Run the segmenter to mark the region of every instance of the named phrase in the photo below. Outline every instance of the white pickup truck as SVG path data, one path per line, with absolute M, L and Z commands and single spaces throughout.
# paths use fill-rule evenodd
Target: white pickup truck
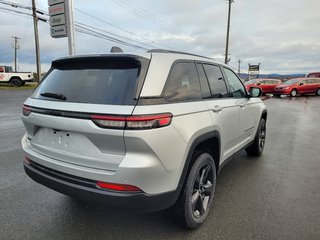
M 16 87 L 18 87 L 22 86 L 27 82 L 33 82 L 32 72 L 14 72 L 12 71 L 12 67 L 6 66 L 0 66 L 0 83 L 8 83 Z

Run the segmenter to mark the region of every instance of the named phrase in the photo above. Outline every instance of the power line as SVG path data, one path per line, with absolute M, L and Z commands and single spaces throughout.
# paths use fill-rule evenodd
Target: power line
M 153 14 L 146 10 L 142 8 L 131 2 L 130 3 L 122 0 L 118 0 L 116 1 L 121 2 L 130 8 L 139 12 L 144 16 L 149 18 L 150 20 L 159 24 L 162 26 L 167 27 L 173 29 L 176 33 L 183 34 L 189 37 L 191 37 L 187 35 L 187 34 L 181 31 L 174 26 L 160 19 Z
M 129 46 L 135 48 L 146 50 L 148 50 L 148 48 L 142 47 L 138 45 L 129 43 L 125 41 L 112 37 L 109 36 L 105 34 L 101 33 L 98 32 L 89 28 L 82 26 L 78 24 L 76 24 L 76 30 L 83 33 L 89 34 L 89 35 L 104 39 L 114 42 L 119 43 L 123 45 Z
M 77 8 L 75 8 L 75 9 L 83 14 L 95 19 L 104 23 L 120 30 L 125 32 L 129 34 L 146 40 L 152 42 L 150 43 L 155 43 L 164 47 L 169 48 L 167 49 L 172 49 L 171 47 L 161 43 L 148 38 L 142 36 L 138 36 L 138 35 L 132 32 L 118 26 L 116 26 L 116 25 L 101 19 L 97 17 L 83 11 Z
M 78 31 L 82 33 L 103 39 L 118 43 L 123 45 L 132 47 L 134 48 L 147 50 L 151 48 L 157 48 L 156 46 L 137 41 L 137 40 L 132 39 L 110 32 L 105 31 L 101 29 L 85 24 L 78 22 L 76 22 L 77 30 Z M 32 16 L 34 15 L 24 12 L 0 7 L 0 9 L 6 10 L 7 11 L 25 15 L 28 16 Z M 22 5 L 17 5 L 13 3 L 9 2 L 6 2 L 6 4 L 11 6 L 14 7 L 27 9 L 29 10 L 30 8 L 26 6 Z M 44 11 L 43 10 L 43 15 L 48 15 L 48 13 Z M 46 21 L 49 19 L 42 19 Z M 112 35 L 116 37 L 114 37 L 108 36 Z M 109 35 L 103 34 L 105 33 L 109 34 Z M 141 47 L 143 46 L 149 46 L 147 47 Z M 134 43 L 127 42 L 130 41 Z M 96 30 L 91 30 L 94 29 Z M 123 39 L 118 39 L 121 38 Z
M 102 32 L 118 37 L 125 39 L 129 41 L 136 42 L 134 43 L 140 44 L 151 47 L 152 48 L 157 48 L 157 47 L 152 45 L 140 42 L 123 36 L 110 32 L 94 27 L 80 22 L 75 21 L 77 22 L 75 22 L 78 26 L 80 25 L 91 28 L 92 29 L 94 29 L 98 31 Z
M 194 38 L 182 32 L 171 25 L 163 21 L 160 21 L 155 17 L 149 14 L 145 9 L 139 8 L 136 7 L 129 3 L 122 0 L 112 0 L 116 3 L 121 6 L 125 8 L 136 15 L 137 15 L 144 18 L 150 22 L 161 27 L 161 28 L 165 29 L 170 32 L 177 34 L 182 34 L 189 37 L 193 39 Z
M 30 16 L 32 16 L 32 14 L 26 13 L 21 11 L 9 9 L 2 7 L 0 7 L 0 9 L 5 10 L 11 12 L 13 12 L 19 14 Z

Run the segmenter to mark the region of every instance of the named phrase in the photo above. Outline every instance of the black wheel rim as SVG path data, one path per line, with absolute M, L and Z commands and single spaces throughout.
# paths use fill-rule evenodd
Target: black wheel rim
M 191 198 L 192 209 L 193 215 L 195 218 L 199 218 L 205 214 L 208 210 L 208 207 L 212 197 L 214 185 L 213 184 L 213 175 L 212 171 L 213 171 L 211 164 L 207 163 L 205 163 L 199 170 L 195 181 L 193 190 Z
M 266 135 L 266 127 L 265 122 L 262 122 L 259 135 L 259 145 L 260 151 L 262 151 L 264 147 L 265 143 Z

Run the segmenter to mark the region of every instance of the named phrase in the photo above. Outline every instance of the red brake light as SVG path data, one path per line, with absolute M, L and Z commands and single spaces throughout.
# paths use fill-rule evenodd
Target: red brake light
M 110 190 L 126 192 L 141 192 L 143 191 L 139 188 L 135 186 L 123 184 L 108 183 L 104 182 L 97 181 L 97 186 L 101 188 Z
M 135 130 L 144 129 L 150 129 L 164 127 L 170 125 L 172 117 L 174 117 L 169 113 L 164 113 L 166 114 L 148 115 L 123 116 L 116 116 L 96 115 L 92 115 L 90 116 L 92 121 L 98 126 L 103 128 L 122 129 L 131 129 Z
M 140 115 L 135 116 L 131 116 L 127 117 L 127 126 L 125 126 L 129 129 L 148 129 L 164 127 L 170 125 L 172 117 L 172 114 L 160 114 L 158 115 L 144 115 L 138 116 Z
M 29 116 L 31 112 L 32 112 L 30 107 L 25 105 L 23 105 L 23 115 L 25 116 Z
M 97 115 L 91 115 L 90 117 L 93 122 L 98 126 L 104 128 L 119 129 L 123 129 L 125 128 L 126 118 L 125 116 L 115 116 Z

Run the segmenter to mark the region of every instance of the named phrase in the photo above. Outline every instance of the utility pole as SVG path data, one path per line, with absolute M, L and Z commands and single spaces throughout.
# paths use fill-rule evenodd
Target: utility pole
M 20 38 L 15 36 L 11 37 L 14 38 L 14 46 L 13 44 L 14 52 L 14 67 L 16 73 L 17 71 L 17 50 L 19 49 L 18 40 L 22 38 Z
M 35 0 L 32 0 L 32 11 L 34 26 L 35 41 L 36 55 L 36 64 L 37 68 L 36 81 L 38 85 L 40 83 L 41 73 L 40 57 L 39 46 L 38 26 L 38 18 L 36 14 L 36 7 Z
M 230 23 L 231 8 L 231 4 L 235 1 L 231 0 L 228 0 L 229 4 L 228 17 L 227 32 L 226 42 L 225 57 L 225 64 L 228 64 L 228 55 L 229 39 Z
M 240 78 L 240 69 L 241 59 L 238 59 L 238 75 Z

